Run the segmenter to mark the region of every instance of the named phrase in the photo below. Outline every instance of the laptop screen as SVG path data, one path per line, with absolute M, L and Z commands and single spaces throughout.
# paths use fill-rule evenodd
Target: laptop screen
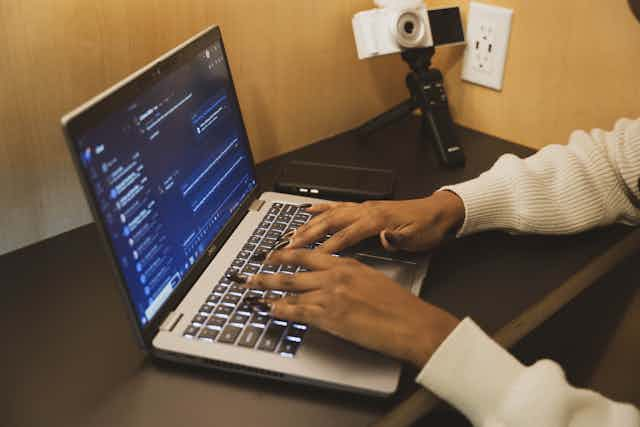
M 136 313 L 139 324 L 143 326 L 149 322 L 178 285 L 185 274 L 222 229 L 256 185 L 253 162 L 222 46 L 219 40 L 214 40 L 147 86 L 118 109 L 112 110 L 94 126 L 73 138 L 80 160 L 93 191 L 96 207 L 101 216 Z

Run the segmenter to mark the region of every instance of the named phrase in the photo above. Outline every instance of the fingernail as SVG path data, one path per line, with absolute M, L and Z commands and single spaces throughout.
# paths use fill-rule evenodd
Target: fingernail
M 275 251 L 282 249 L 288 246 L 290 242 L 289 240 L 284 240 L 279 242 L 274 245 L 272 250 Z
M 388 243 L 393 246 L 397 246 L 399 241 L 398 237 L 389 232 L 385 232 L 385 237 Z
M 237 274 L 233 273 L 229 273 L 231 274 L 227 274 L 226 277 L 234 282 L 241 284 L 243 284 L 247 283 L 248 279 L 246 276 L 241 276 Z
M 308 208 L 312 206 L 312 204 L 310 203 L 305 203 L 298 205 L 298 208 L 303 210 Z
M 296 231 L 297 230 L 293 229 L 291 230 L 290 230 L 281 236 L 280 239 L 289 239 L 294 236 L 294 235 Z

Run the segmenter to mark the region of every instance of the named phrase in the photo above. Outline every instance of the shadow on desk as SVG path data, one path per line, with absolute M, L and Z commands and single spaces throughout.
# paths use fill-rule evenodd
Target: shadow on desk
M 88 421 L 86 425 L 96 426 L 185 425 L 185 420 L 202 425 L 260 426 L 265 424 L 265 420 L 278 420 L 280 425 L 313 426 L 339 425 L 348 426 L 367 425 L 392 407 L 396 399 L 387 400 L 375 399 L 375 409 L 372 408 L 372 398 L 341 392 L 294 384 L 285 384 L 266 379 L 258 379 L 242 375 L 178 366 L 162 361 L 148 361 L 141 373 L 128 381 L 102 403 L 99 409 Z M 145 395 L 144 399 L 134 397 Z

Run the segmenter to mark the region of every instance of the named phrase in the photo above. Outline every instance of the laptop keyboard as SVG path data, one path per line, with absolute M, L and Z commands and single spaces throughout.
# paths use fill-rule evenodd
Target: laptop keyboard
M 284 233 L 299 227 L 308 221 L 312 216 L 295 205 L 274 203 L 238 254 L 222 279 L 216 284 L 183 334 L 184 338 L 222 343 L 276 353 L 284 357 L 294 357 L 302 342 L 308 328 L 306 324 L 287 321 L 271 317 L 267 312 L 255 311 L 254 307 L 245 300 L 249 298 L 277 299 L 286 296 L 287 292 L 275 290 L 264 291 L 245 289 L 232 281 L 226 276 L 232 274 L 248 276 L 260 273 L 272 274 L 277 273 L 293 274 L 304 269 L 298 266 L 264 264 L 251 259 L 256 254 L 270 252 Z M 327 237 L 309 246 L 311 248 L 323 243 Z

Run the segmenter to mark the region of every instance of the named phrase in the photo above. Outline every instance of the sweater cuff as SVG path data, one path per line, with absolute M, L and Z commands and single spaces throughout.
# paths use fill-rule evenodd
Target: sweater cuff
M 439 190 L 451 191 L 460 197 L 465 207 L 465 218 L 462 226 L 455 236 L 459 237 L 491 229 L 517 229 L 518 219 L 514 207 L 512 182 L 508 178 L 489 171 L 474 179 L 458 184 L 443 187 Z
M 438 348 L 418 375 L 416 381 L 455 407 L 468 417 L 474 425 L 478 425 L 490 414 L 495 413 L 511 385 L 525 368 L 521 363 L 484 333 L 470 318 L 465 318 Z

